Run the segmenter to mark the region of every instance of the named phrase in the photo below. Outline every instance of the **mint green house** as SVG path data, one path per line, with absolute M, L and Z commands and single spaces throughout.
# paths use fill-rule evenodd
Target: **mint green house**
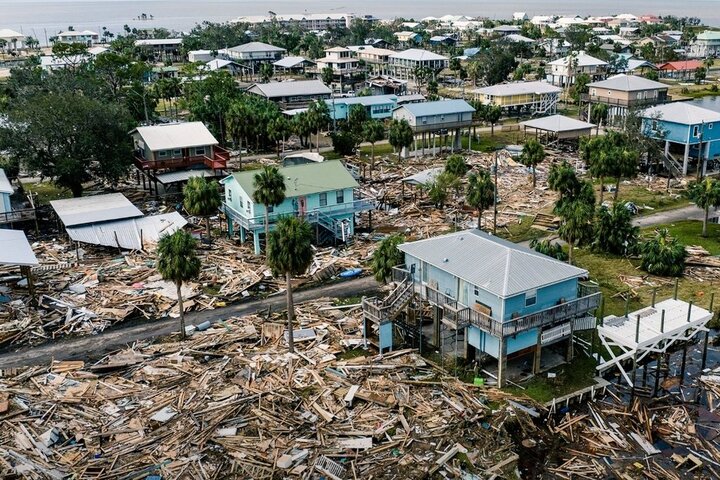
M 268 207 L 270 226 L 271 230 L 278 218 L 287 215 L 302 216 L 315 227 L 316 241 L 330 240 L 346 242 L 354 235 L 355 225 L 355 214 L 374 209 L 374 202 L 369 199 L 360 199 L 357 190 L 359 186 L 357 182 L 346 168 L 339 160 L 288 166 L 278 168 L 285 181 L 286 197 L 283 203 L 275 207 Z M 228 233 L 232 234 L 237 231 L 242 242 L 246 240 L 248 234 L 252 235 L 256 254 L 260 253 L 260 234 L 264 232 L 265 211 L 266 207 L 253 201 L 254 185 L 254 176 L 259 170 L 237 172 L 221 180 L 225 188 L 223 208 L 228 218 Z

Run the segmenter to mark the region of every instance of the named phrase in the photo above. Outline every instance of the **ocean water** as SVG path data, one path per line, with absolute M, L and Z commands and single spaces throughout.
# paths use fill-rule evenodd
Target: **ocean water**
M 138 28 L 161 27 L 185 32 L 204 20 L 225 21 L 244 15 L 262 15 L 271 10 L 279 14 L 298 13 L 340 13 L 371 14 L 383 18 L 401 17 L 418 19 L 427 16 L 441 16 L 447 14 L 509 18 L 515 11 L 525 11 L 528 15 L 561 14 L 595 15 L 624 13 L 687 16 L 698 16 L 708 25 L 720 25 L 720 0 L 540 0 L 448 0 L 440 2 L 433 0 L 367 0 L 360 2 L 345 0 L 282 0 L 276 1 L 248 0 L 0 0 L 0 28 L 10 28 L 35 37 L 44 43 L 45 39 L 72 25 L 76 30 L 89 29 L 100 32 L 104 26 L 113 32 L 120 32 L 125 24 Z M 136 18 L 143 13 L 154 16 L 153 20 L 140 21 Z

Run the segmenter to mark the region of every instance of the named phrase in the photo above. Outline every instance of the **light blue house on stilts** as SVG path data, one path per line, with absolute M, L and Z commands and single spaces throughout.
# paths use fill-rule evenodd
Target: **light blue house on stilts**
M 374 201 L 370 199 L 360 199 L 358 193 L 358 183 L 339 160 L 287 166 L 277 168 L 284 179 L 286 189 L 284 202 L 276 207 L 269 207 L 270 230 L 279 218 L 288 215 L 303 217 L 314 226 L 317 243 L 330 239 L 334 241 L 345 242 L 353 237 L 355 229 L 355 214 L 374 209 Z M 254 184 L 254 176 L 260 170 L 249 170 L 234 173 L 220 181 L 226 187 L 223 207 L 228 219 L 228 232 L 231 236 L 237 231 L 243 243 L 249 234 L 253 236 L 255 255 L 261 252 L 260 234 L 264 233 L 265 211 L 266 206 L 253 202 Z
M 464 330 L 463 350 L 469 360 L 475 359 L 476 353 L 483 353 L 498 360 L 498 383 L 502 386 L 507 379 L 507 358 L 533 354 L 532 371 L 538 374 L 543 347 L 563 341 L 568 342 L 567 357 L 572 357 L 572 340 L 574 332 L 594 329 L 596 324 L 591 312 L 599 306 L 601 293 L 588 293 L 579 281 L 587 276 L 587 271 L 478 230 L 474 229 L 403 244 L 398 247 L 405 255 L 405 265 L 395 272 L 396 287 L 386 299 L 364 299 L 363 304 L 366 331 L 372 322 L 379 326 L 379 345 L 382 350 L 393 349 L 396 330 L 411 330 L 413 321 L 403 317 L 413 297 L 433 305 L 434 345 L 440 344 L 440 323 L 454 330 Z

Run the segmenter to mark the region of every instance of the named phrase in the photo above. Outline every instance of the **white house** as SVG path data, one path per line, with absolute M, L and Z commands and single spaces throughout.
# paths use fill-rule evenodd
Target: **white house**
M 588 75 L 592 81 L 602 80 L 605 77 L 608 63 L 604 61 L 591 56 L 582 51 L 574 52 L 567 56 L 556 60 L 549 63 L 547 71 L 548 75 L 548 80 L 554 85 L 565 87 L 573 84 L 576 76 L 583 73 Z
M 358 67 L 358 59 L 351 56 L 351 50 L 344 47 L 333 47 L 325 50 L 326 57 L 316 59 L 317 71 L 320 72 L 327 67 L 331 68 L 334 74 L 346 74 L 354 72 Z
M 10 29 L 0 29 L 0 40 L 4 40 L 6 43 L 5 49 L 10 50 L 15 50 L 19 48 L 22 48 L 25 40 L 25 36 L 21 33 Z
M 433 71 L 439 71 L 448 67 L 449 63 L 449 58 L 426 50 L 420 49 L 409 49 L 389 55 L 388 59 L 389 63 L 389 68 L 394 76 L 403 79 L 407 79 L 412 77 L 416 68 L 421 67 L 428 68 Z
M 99 41 L 99 33 L 88 30 L 80 31 L 71 30 L 69 31 L 62 32 L 57 35 L 57 41 L 64 43 L 82 43 L 88 46 L 91 46 Z

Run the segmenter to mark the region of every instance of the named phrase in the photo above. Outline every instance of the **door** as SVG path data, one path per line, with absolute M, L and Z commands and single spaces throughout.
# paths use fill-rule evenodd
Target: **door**
M 298 196 L 298 214 L 300 217 L 304 217 L 306 212 L 306 199 L 304 196 L 300 196 L 299 198 Z

